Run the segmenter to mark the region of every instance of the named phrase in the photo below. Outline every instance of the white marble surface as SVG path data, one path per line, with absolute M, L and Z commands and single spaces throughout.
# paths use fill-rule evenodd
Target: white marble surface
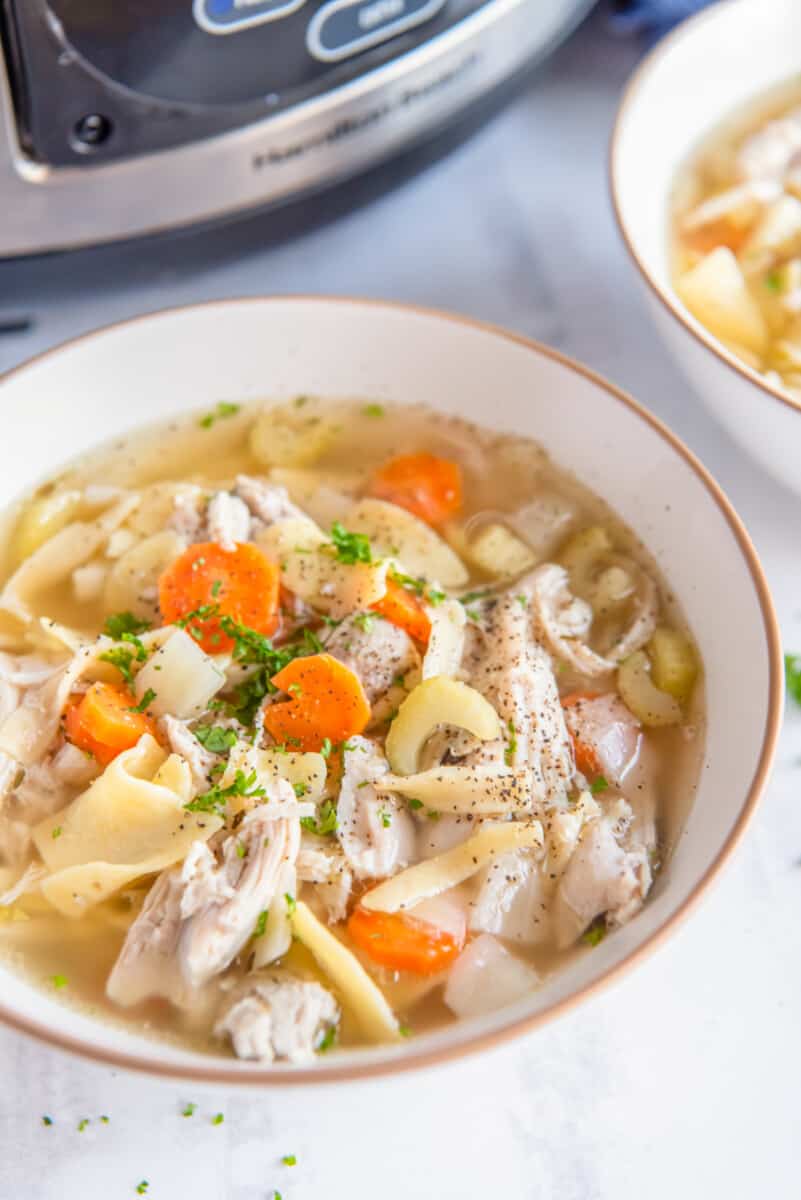
M 485 1200 L 671 1200 L 675 1198 L 780 1199 L 799 1195 L 801 1042 L 801 710 L 789 713 L 773 781 L 741 851 L 700 910 L 672 941 L 626 980 L 553 1026 L 501 1051 L 427 1074 L 337 1089 L 241 1096 L 162 1085 L 81 1063 L 0 1030 L 0 1200 L 128 1200 L 146 1178 L 152 1200 L 269 1200 L 277 1188 L 285 1200 Z M 714 424 L 671 365 L 653 333 L 612 223 L 605 185 L 606 144 L 615 102 L 636 52 L 608 38 L 597 24 L 583 30 L 505 114 L 449 158 L 378 202 L 279 248 L 259 249 L 236 233 L 209 235 L 201 261 L 190 261 L 191 243 L 156 253 L 0 266 L 0 311 L 33 313 L 37 323 L 29 334 L 0 343 L 0 367 L 94 324 L 162 305 L 245 292 L 304 291 L 375 294 L 460 309 L 534 334 L 583 359 L 633 392 L 685 438 L 717 475 L 751 529 L 772 583 L 787 646 L 801 650 L 800 503 L 760 473 Z M 77 1133 L 81 1117 L 111 1117 Z M 199 1102 L 193 1118 L 179 1116 L 187 1099 Z M 220 1110 L 226 1121 L 214 1128 L 209 1117 Z M 282 1166 L 280 1158 L 293 1152 L 297 1166 Z

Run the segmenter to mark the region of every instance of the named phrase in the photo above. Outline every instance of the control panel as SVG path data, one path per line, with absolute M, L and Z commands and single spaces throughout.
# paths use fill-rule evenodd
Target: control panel
M 138 0 L 130 5 L 99 0 L 0 0 L 0 36 L 10 77 L 20 142 L 31 158 L 54 164 L 99 162 L 178 146 L 249 124 L 336 89 L 416 49 L 491 0 Z

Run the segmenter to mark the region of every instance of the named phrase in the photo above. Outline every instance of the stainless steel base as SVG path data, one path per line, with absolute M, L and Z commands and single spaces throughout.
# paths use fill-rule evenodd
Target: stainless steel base
M 31 161 L 19 148 L 7 76 L 0 67 L 0 258 L 71 248 L 154 233 L 259 208 L 347 178 L 396 153 L 438 129 L 531 60 L 542 56 L 588 12 L 594 0 L 491 0 L 484 8 L 402 57 L 338 89 L 265 121 L 176 149 L 100 166 L 51 168 Z

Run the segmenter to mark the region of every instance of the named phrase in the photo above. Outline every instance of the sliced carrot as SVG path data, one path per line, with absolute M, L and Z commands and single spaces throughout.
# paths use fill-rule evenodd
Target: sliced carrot
M 220 616 L 229 617 L 264 635 L 272 634 L 279 625 L 279 568 L 255 545 L 240 542 L 231 552 L 212 542 L 193 544 L 165 570 L 159 581 L 159 604 L 166 623 L 173 623 L 206 606 L 214 606 L 215 614 L 193 619 L 189 624 L 189 631 L 205 651 L 214 654 L 230 651 L 235 643 L 221 630 Z
M 463 490 L 461 467 L 455 462 L 426 453 L 399 456 L 390 460 L 374 473 L 368 486 L 368 494 L 400 506 L 432 525 L 440 524 L 458 511 L 462 506 Z
M 371 709 L 360 680 L 354 672 L 330 655 L 322 653 L 294 659 L 272 678 L 273 685 L 290 695 L 290 700 L 267 705 L 264 711 L 264 725 L 274 739 L 306 751 L 319 751 L 327 738 L 334 744 L 362 732 L 370 720 Z
M 423 975 L 434 974 L 444 969 L 461 951 L 462 945 L 453 934 L 428 923 L 400 913 L 389 913 L 356 907 L 348 920 L 347 930 L 354 943 L 375 962 L 391 969 L 408 971 Z
M 386 595 L 372 605 L 372 609 L 389 621 L 407 632 L 409 636 L 420 642 L 427 643 L 431 632 L 431 624 L 423 606 L 415 595 L 393 579 L 388 579 Z
M 84 694 L 71 697 L 65 713 L 65 727 L 68 740 L 81 749 L 93 755 L 102 765 L 106 765 L 119 753 L 134 746 L 145 733 L 156 735 L 155 721 L 146 714 L 135 711 L 137 702 L 132 693 L 125 688 L 96 681 Z
M 568 717 L 568 732 L 573 745 L 576 768 L 589 779 L 593 779 L 601 773 L 601 765 L 594 748 L 590 745 L 581 741 L 570 726 L 570 722 Z M 574 692 L 561 699 L 563 710 L 567 711 L 577 706 L 582 701 L 596 699 L 595 693 L 579 692 Z

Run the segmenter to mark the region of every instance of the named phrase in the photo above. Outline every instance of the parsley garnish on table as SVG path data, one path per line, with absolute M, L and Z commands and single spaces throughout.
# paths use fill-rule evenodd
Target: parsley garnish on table
M 801 655 L 787 653 L 784 657 L 786 684 L 788 690 L 790 694 L 797 703 L 801 706 Z

